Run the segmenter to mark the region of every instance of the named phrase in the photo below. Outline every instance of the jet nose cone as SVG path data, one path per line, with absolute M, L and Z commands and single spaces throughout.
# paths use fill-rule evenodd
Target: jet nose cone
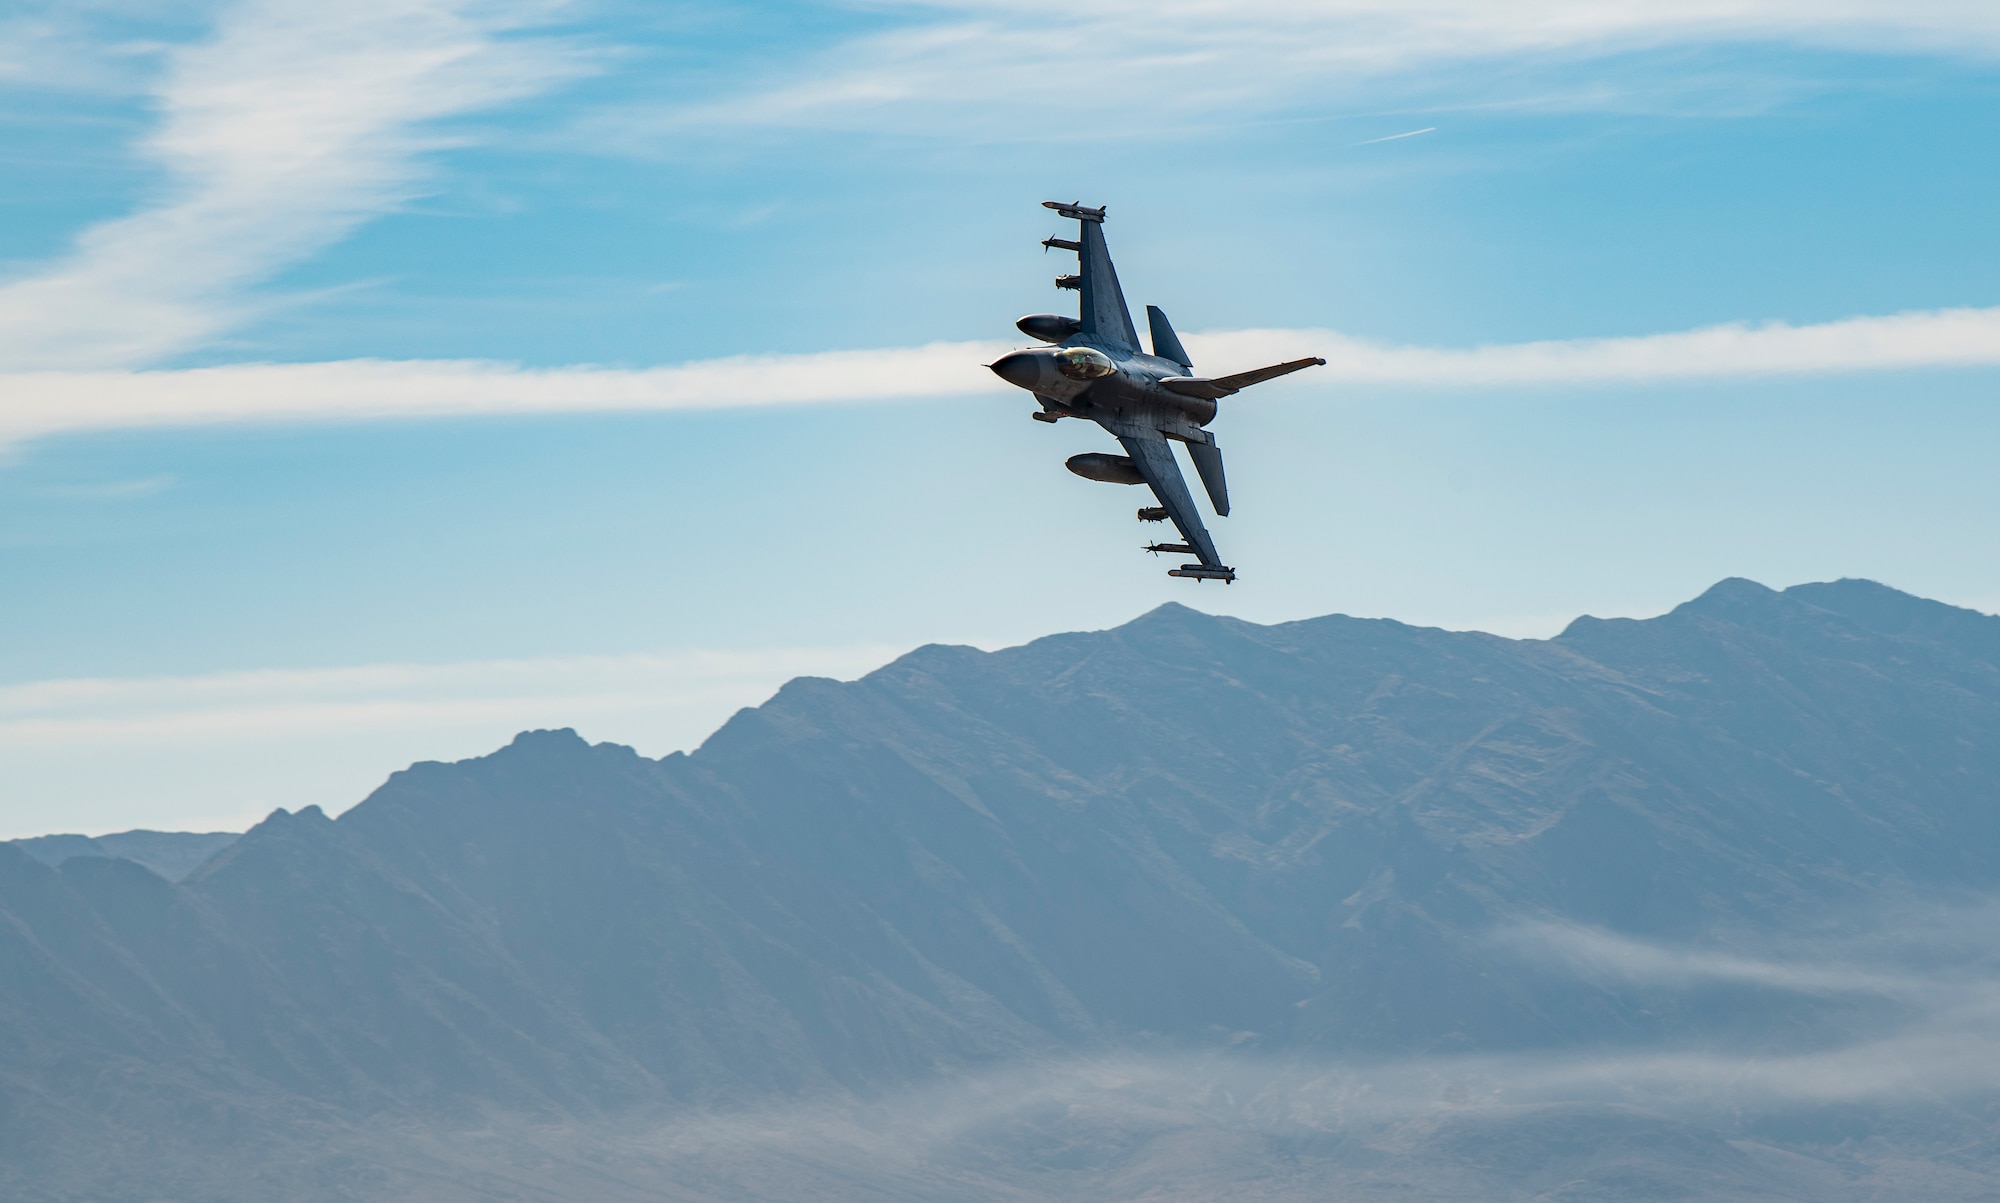
M 1030 351 L 1017 351 L 1004 356 L 988 366 L 994 373 L 1007 382 L 1021 388 L 1032 390 L 1039 384 L 1041 376 L 1041 357 Z

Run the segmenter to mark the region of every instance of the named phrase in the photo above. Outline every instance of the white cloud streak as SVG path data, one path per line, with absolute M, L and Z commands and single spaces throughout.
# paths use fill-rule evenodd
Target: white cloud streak
M 1932 979 L 1853 963 L 1847 959 L 1822 957 L 1809 961 L 1761 958 L 1712 948 L 1666 946 L 1580 925 L 1539 922 L 1518 925 L 1496 934 L 1499 943 L 1538 959 L 1546 959 L 1593 976 L 1682 989 L 1713 985 L 1746 986 L 1815 995 L 1865 994 L 1898 999 L 1935 998 L 1940 983 Z
M 1991 56 L 2000 53 L 2000 9 L 1960 0 L 1902 3 L 1891 0 L 1703 0 L 1673 4 L 1605 3 L 1600 0 L 1338 0 L 1114 0 L 1082 6 L 1049 0 L 938 0 L 904 4 L 908 25 L 848 41 L 741 94 L 666 110 L 631 124 L 627 139 L 751 126 L 869 129 L 975 128 L 1006 136 L 1092 128 L 1091 122 L 1209 121 L 1344 95 L 1356 99 L 1385 80 L 1478 61 L 1567 61 L 1662 47 L 1763 41 L 1864 52 Z
M 75 431 L 256 422 L 339 421 L 632 411 L 712 410 L 790 405 L 855 404 L 1010 392 L 981 367 L 1011 344 L 961 341 L 907 348 L 736 357 L 647 369 L 530 368 L 480 361 L 347 361 L 281 365 L 255 364 L 175 371 L 18 373 L 0 377 L 0 443 Z M 2000 366 L 2000 309 L 1958 309 L 1850 319 L 1813 325 L 1733 324 L 1659 335 L 1493 345 L 1462 349 L 1383 345 L 1324 330 L 1251 330 L 1187 336 L 1190 351 L 1205 368 L 1220 373 L 1306 355 L 1322 355 L 1329 365 L 1269 387 L 1330 390 L 1359 386 L 1466 389 L 1537 385 L 1601 385 L 1805 374 Z
M 242 0 L 226 11 L 209 41 L 172 50 L 154 99 L 163 120 L 140 151 L 165 174 L 159 201 L 132 214 L 88 228 L 66 259 L 0 288 L 0 367 L 20 369 L 142 364 L 207 341 L 249 315 L 244 291 L 336 241 L 359 223 L 410 198 L 419 189 L 423 155 L 448 143 L 425 125 L 538 92 L 577 71 L 578 63 L 553 43 L 511 36 L 536 17 L 528 4 L 469 0 Z
M 6 405 L 0 412 L 0 442 L 69 430 L 249 422 L 339 420 L 641 410 L 691 410 L 899 399 L 989 391 L 1003 387 L 979 365 L 1007 349 L 1007 344 L 967 342 L 899 349 L 736 357 L 651 369 L 623 370 L 588 367 L 531 369 L 480 361 L 346 361 L 282 365 L 241 365 L 176 371 L 27 373 L 0 377 Z
M 1206 357 L 1248 361 L 1315 353 L 1330 360 L 1319 380 L 1428 386 L 1475 387 L 1539 384 L 1642 382 L 1781 375 L 2000 365 L 2000 308 L 1927 311 L 1796 326 L 1776 321 L 1757 325 L 1735 323 L 1680 332 L 1632 337 L 1541 341 L 1460 349 L 1386 346 L 1349 338 L 1332 331 L 1244 331 L 1218 337 L 1214 352 L 1205 345 L 1190 352 Z
M 253 734 L 456 724 L 467 719 L 507 718 L 518 729 L 554 712 L 581 719 L 637 709 L 720 699 L 744 706 L 743 697 L 767 693 L 793 674 L 855 676 L 893 658 L 897 649 L 874 645 L 831 649 L 777 649 L 753 652 L 715 651 L 474 661 L 439 665 L 385 664 L 301 670 L 259 670 L 173 677 L 64 679 L 0 686 L 0 747 L 195 737 L 233 739 Z
M 1418 129 L 1366 140 L 1355 145 L 1373 145 L 1386 142 L 1396 141 L 1435 132 L 1438 127 L 1427 127 Z
M 1766 1057 L 1689 1050 L 1649 1053 L 1535 1051 L 1496 1057 L 1425 1057 L 1373 1061 L 1126 1053 L 965 1075 L 863 1104 L 839 1100 L 690 1116 L 648 1129 L 614 1124 L 603 1155 L 641 1163 L 656 1178 L 705 1187 L 793 1174 L 821 1198 L 883 1195 L 880 1183 L 918 1184 L 909 1194 L 951 1198 L 1270 1199 L 1405 1197 L 1410 1199 L 1621 1198 L 1626 1184 L 1699 1175 L 1703 1155 L 1733 1154 L 1725 1138 L 1774 1151 L 1757 1120 L 1846 1104 L 1922 1107 L 1953 1099 L 1991 1099 L 1998 1059 L 1993 1034 L 1939 1029 L 1924 1036 L 1867 1042 L 1819 1053 Z M 1678 1191 L 1676 1197 L 1835 1198 L 1979 1198 L 1993 1181 L 1983 1176 L 1964 1193 L 1927 1192 L 1922 1172 L 1936 1150 L 1901 1136 L 1891 1115 L 1869 1141 L 1851 1141 L 1831 1155 L 1838 1172 L 1786 1180 L 1793 1190 L 1741 1195 Z M 1813 1186 L 1845 1185 L 1879 1157 L 1900 1171 L 1882 1191 L 1813 1193 Z M 1828 1153 L 1808 1134 L 1781 1164 L 1796 1173 L 1806 1155 Z M 1575 1188 L 1591 1169 L 1607 1175 L 1589 1194 Z M 1705 1129 L 1713 1143 L 1705 1150 L 1684 1125 Z

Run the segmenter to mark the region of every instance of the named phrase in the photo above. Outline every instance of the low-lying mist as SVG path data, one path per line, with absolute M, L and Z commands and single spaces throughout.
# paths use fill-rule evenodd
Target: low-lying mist
M 455 1162 L 477 1149 L 495 1172 L 532 1175 L 535 1167 L 592 1165 L 638 1190 L 706 1198 L 1198 1198 L 1385 1197 L 1440 1199 L 1683 1197 L 1765 1199 L 1988 1198 L 2000 1184 L 1985 1168 L 2000 1096 L 2000 902 L 1960 899 L 1826 918 L 1820 931 L 1790 939 L 1746 935 L 1711 944 L 1659 944 L 1573 924 L 1522 922 L 1495 928 L 1490 939 L 1525 959 L 1673 1006 L 1704 997 L 1722 1022 L 1716 1038 L 1655 1045 L 1367 1058 L 1256 1051 L 1256 1034 L 1219 1035 L 1220 1047 L 1200 1052 L 1134 1044 L 1088 1056 L 990 1068 L 866 1097 L 840 1096 L 743 1109 L 619 1119 L 602 1125 L 496 1125 L 423 1138 L 430 1155 Z M 1760 1052 L 1747 1024 L 1719 1008 L 1728 999 L 1812 1021 L 1767 1032 Z

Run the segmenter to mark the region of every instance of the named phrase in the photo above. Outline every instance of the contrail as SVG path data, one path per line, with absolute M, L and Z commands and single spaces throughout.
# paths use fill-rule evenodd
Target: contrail
M 1424 128 L 1368 140 L 1353 145 L 1363 146 L 1417 136 L 1435 131 L 1437 127 L 1426 127 Z

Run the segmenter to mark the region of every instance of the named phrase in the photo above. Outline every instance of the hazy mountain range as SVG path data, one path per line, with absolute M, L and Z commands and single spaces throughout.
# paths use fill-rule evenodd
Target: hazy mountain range
M 58 834 L 15 840 L 10 843 L 52 867 L 79 856 L 92 856 L 135 861 L 170 881 L 179 881 L 209 857 L 240 838 L 235 832 L 200 833 L 151 831 L 142 829 L 91 837 L 78 834 Z
M 0 1193 L 10 1199 L 1197 1199 L 1974 1199 L 2000 1195 L 2000 821 L 2000 620 L 1856 580 L 1771 590 L 1732 579 L 1657 620 L 1579 620 L 1555 640 L 1523 641 L 1338 617 L 1264 627 L 1168 605 L 1114 631 L 1057 635 L 1002 652 L 927 646 L 853 684 L 803 678 L 729 723 L 696 752 L 655 761 L 566 732 L 529 732 L 487 758 L 406 769 L 341 817 L 280 811 L 240 838 L 130 833 L 71 850 L 57 837 L 0 847 Z

